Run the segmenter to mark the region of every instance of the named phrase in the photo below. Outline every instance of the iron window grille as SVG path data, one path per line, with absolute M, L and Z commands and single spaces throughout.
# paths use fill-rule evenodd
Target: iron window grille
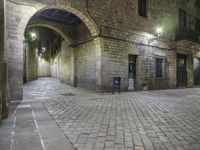
M 156 71 L 155 69 L 156 72 L 155 73 L 156 77 L 160 78 L 164 77 L 164 58 L 160 57 L 156 57 L 156 61 L 155 59 L 156 65 L 155 67 Z

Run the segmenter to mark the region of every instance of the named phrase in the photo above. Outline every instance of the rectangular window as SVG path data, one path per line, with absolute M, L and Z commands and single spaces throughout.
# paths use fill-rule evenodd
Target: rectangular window
M 158 57 L 156 59 L 156 77 L 164 77 L 164 58 Z
M 138 13 L 140 16 L 147 17 L 147 0 L 138 0 Z
M 187 21 L 186 12 L 184 10 L 180 9 L 179 12 L 179 17 L 180 27 L 184 27 L 183 28 L 187 26 Z
M 195 6 L 196 5 L 198 7 L 200 7 L 200 0 L 196 0 Z
M 195 30 L 199 32 L 200 32 L 200 19 L 196 18 L 195 25 Z

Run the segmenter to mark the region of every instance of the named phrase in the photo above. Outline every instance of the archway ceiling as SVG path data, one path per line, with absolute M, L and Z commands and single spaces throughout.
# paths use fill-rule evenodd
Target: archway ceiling
M 76 27 L 79 25 L 83 24 L 82 20 L 78 18 L 78 17 L 71 13 L 60 9 L 49 9 L 45 10 L 41 12 L 40 12 L 33 17 L 37 17 L 41 19 L 45 19 L 57 22 L 57 23 L 61 23 L 69 26 Z

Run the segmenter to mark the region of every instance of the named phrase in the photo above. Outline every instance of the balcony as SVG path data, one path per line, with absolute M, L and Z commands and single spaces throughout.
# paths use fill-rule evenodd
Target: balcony
M 200 40 L 200 32 L 187 28 L 179 28 L 176 33 L 176 37 L 174 38 L 178 41 L 179 40 L 188 40 L 194 42 L 199 42 Z

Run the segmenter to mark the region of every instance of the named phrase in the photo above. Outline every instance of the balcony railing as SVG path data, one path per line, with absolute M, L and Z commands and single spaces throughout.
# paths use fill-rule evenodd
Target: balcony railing
M 176 38 L 177 42 L 179 40 L 188 40 L 194 42 L 200 42 L 200 32 L 192 30 L 193 29 L 183 28 L 179 28 L 176 33 Z

